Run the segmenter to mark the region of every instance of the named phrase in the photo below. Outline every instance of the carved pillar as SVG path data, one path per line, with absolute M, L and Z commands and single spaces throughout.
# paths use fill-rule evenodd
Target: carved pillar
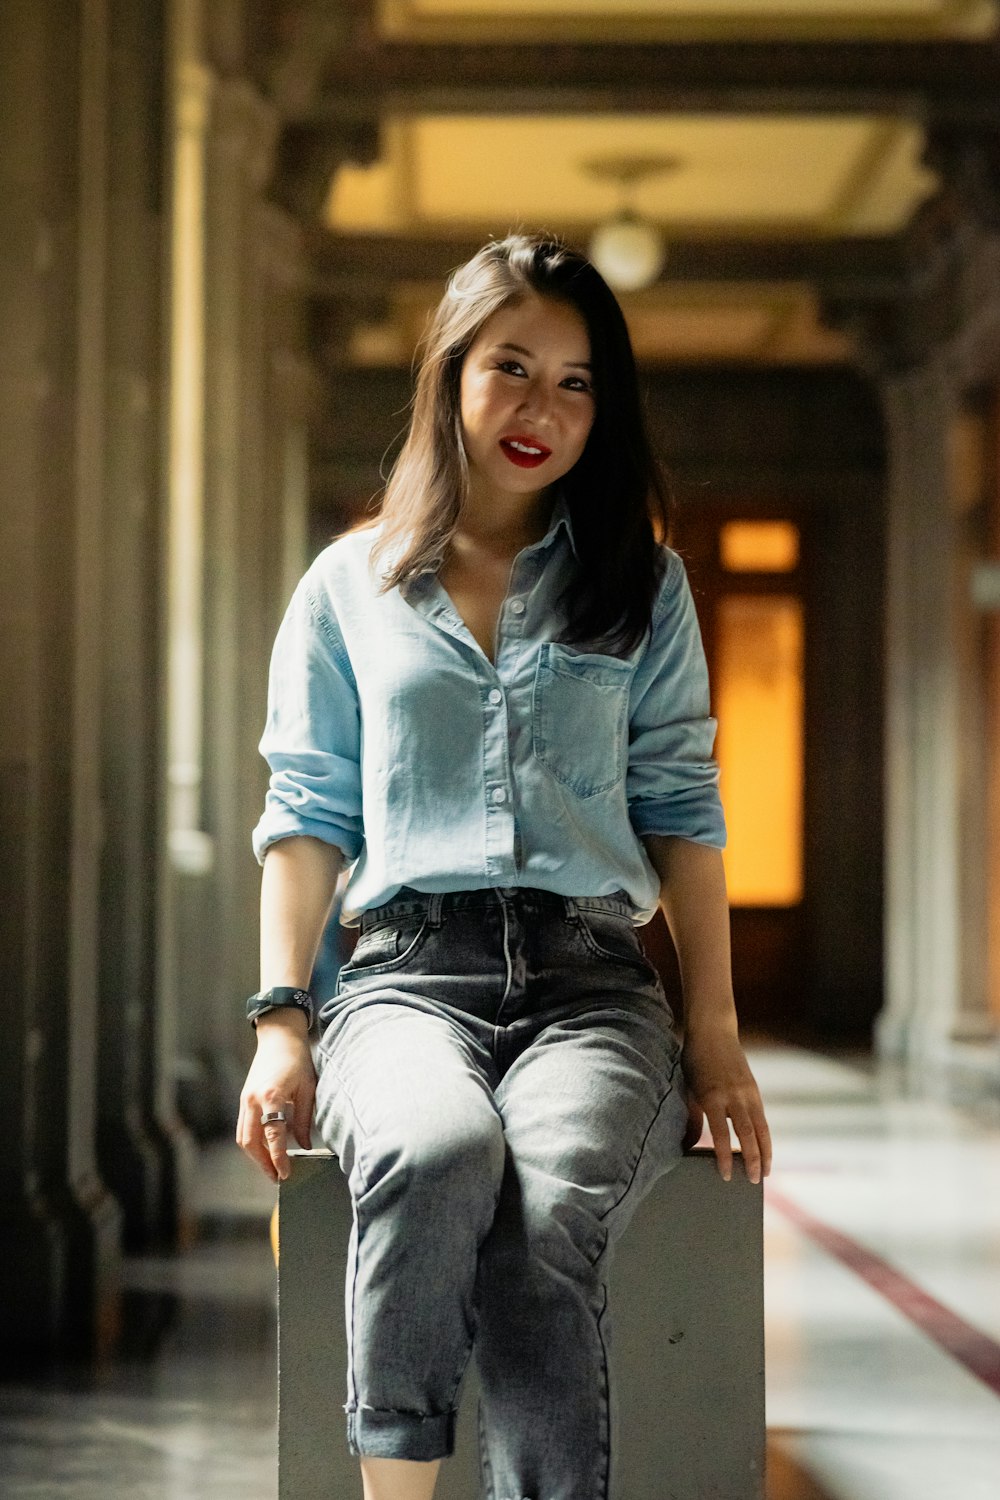
M 42 787 L 39 688 L 43 655 L 42 579 L 38 555 L 46 498 L 39 428 L 52 375 L 42 360 L 42 344 L 52 289 L 53 232 L 43 193 L 52 176 L 41 103 L 52 83 L 38 62 L 47 29 L 41 11 L 9 0 L 0 7 L 0 28 L 12 43 L 0 50 L 0 93 L 8 103 L 0 127 L 0 183 L 8 210 L 0 250 L 4 334 L 0 344 L 0 464 L 5 499 L 0 515 L 3 543 L 0 547 L 0 690 L 6 711 L 0 716 L 0 811 L 6 831 L 4 859 L 0 862 L 0 960 L 3 970 L 4 1047 L 0 1050 L 0 1088 L 8 1103 L 8 1137 L 0 1168 L 0 1255 L 19 1296 L 0 1302 L 0 1345 L 11 1364 L 33 1348 L 46 1351 L 56 1343 L 66 1247 L 52 1204 L 42 1196 L 40 1176 L 38 1064 L 48 1031 L 38 970 L 43 943 L 58 924 L 45 918 L 40 865 Z M 71 107 L 63 117 L 67 133 L 75 128 Z
M 986 844 L 982 834 L 987 800 L 984 697 L 985 675 L 974 642 L 969 580 L 977 557 L 953 462 L 964 403 L 978 384 L 1000 378 L 1000 220 L 997 210 L 998 157 L 994 140 L 932 131 L 927 157 L 944 174 L 945 188 L 917 214 L 909 233 L 913 277 L 904 294 L 892 304 L 828 308 L 828 316 L 855 332 L 861 360 L 882 389 L 889 449 L 886 606 L 886 868 L 885 930 L 886 1004 L 878 1025 L 878 1045 L 890 1058 L 947 1055 L 954 1042 L 985 1040 L 995 1034 L 987 994 Z
M 111 19 L 108 0 L 87 0 L 80 6 L 79 183 L 77 234 L 78 277 L 75 466 L 75 631 L 72 690 L 73 804 L 69 905 L 70 972 L 68 1029 L 70 1037 L 66 1155 L 71 1223 L 64 1342 L 69 1349 L 88 1354 L 110 1348 L 119 1328 L 121 1212 L 98 1175 L 96 1155 L 101 846 L 103 841 L 102 781 L 102 625 L 104 502 L 107 442 L 107 273 L 110 225 L 108 209 L 111 142 L 110 63 Z
M 259 196 L 253 209 L 255 255 L 249 268 L 252 306 L 259 316 L 250 324 L 256 354 L 244 412 L 244 488 L 251 505 L 244 517 L 240 553 L 244 617 L 248 626 L 241 663 L 241 721 L 237 751 L 237 821 L 232 832 L 232 916 L 234 933 L 250 934 L 251 942 L 240 941 L 242 981 L 256 987 L 259 969 L 257 947 L 260 874 L 249 847 L 249 835 L 262 810 L 268 770 L 257 749 L 266 713 L 267 668 L 276 630 L 293 587 L 308 563 L 308 421 L 315 402 L 314 375 L 304 350 L 308 277 L 300 224 L 283 209 Z M 230 1006 L 220 1021 L 220 1039 L 226 1027 L 230 1044 L 246 1057 L 252 1049 L 241 1007 Z
M 260 618 L 270 607 L 267 568 L 271 557 L 265 521 L 277 478 L 267 460 L 266 438 L 272 415 L 268 406 L 266 326 L 272 290 L 260 274 L 261 203 L 272 170 L 277 123 L 272 107 L 244 79 L 219 84 L 213 109 L 208 207 L 210 311 L 207 329 L 207 465 L 208 523 L 206 808 L 215 848 L 212 893 L 214 939 L 200 1001 L 199 1044 L 217 1065 L 216 1110 L 233 1110 L 248 1048 L 242 1000 L 256 987 L 258 974 L 257 912 L 259 879 L 248 841 L 262 795 L 256 767 L 252 795 L 247 795 L 246 768 L 261 733 L 260 694 L 268 657 L 261 658 Z
M 890 459 L 888 494 L 886 621 L 886 1006 L 879 1023 L 879 1045 L 889 1055 L 911 1052 L 929 1040 L 953 1035 L 962 1009 L 961 958 L 964 925 L 959 874 L 961 855 L 961 771 L 958 662 L 957 542 L 949 494 L 948 441 L 957 410 L 956 395 L 940 356 L 922 366 L 887 378 L 883 386 Z
M 205 229 L 206 139 L 214 79 L 203 61 L 203 0 L 172 0 L 169 9 L 167 80 L 169 132 L 167 188 L 168 301 L 164 511 L 161 532 L 161 670 L 164 683 L 160 740 L 156 955 L 156 1116 L 175 1143 L 171 1210 L 175 1236 L 182 1244 L 192 1234 L 189 1181 L 192 1153 L 177 1110 L 184 1009 L 203 982 L 205 938 L 202 891 L 214 854 L 203 820 L 204 690 L 204 545 Z
M 4 1045 L 0 1059 L 0 1092 L 9 1105 L 0 1247 L 10 1292 L 0 1303 L 0 1346 L 6 1359 L 23 1359 L 59 1348 L 78 1355 L 101 1351 L 114 1339 L 118 1308 L 119 1213 L 97 1172 L 95 1157 L 100 844 L 102 513 L 105 451 L 107 192 L 109 18 L 104 0 L 83 0 L 58 12 L 10 0 L 0 11 L 2 91 L 8 105 L 0 131 L 0 173 L 9 214 L 3 242 L 5 301 L 0 413 L 4 543 L 0 548 L 4 704 L 0 788 L 12 835 L 2 865 Z
M 175 378 L 171 471 L 175 592 L 169 609 L 178 657 L 170 697 L 172 785 L 170 898 L 163 927 L 162 991 L 168 1032 L 163 1046 L 180 1064 L 183 1112 L 204 1135 L 231 1131 L 250 1041 L 242 1003 L 257 982 L 259 874 L 250 849 L 250 832 L 259 815 L 267 772 L 255 749 L 263 726 L 268 656 L 290 566 L 287 555 L 302 532 L 304 434 L 288 435 L 287 383 L 275 382 L 275 369 L 298 360 L 305 337 L 306 272 L 299 224 L 268 200 L 281 128 L 277 108 L 251 79 L 245 6 L 238 0 L 208 7 L 203 0 L 176 0 L 175 68 L 180 87 L 182 160 L 175 167 L 175 293 L 174 366 L 183 378 Z M 197 185 L 199 216 L 186 224 L 186 241 L 178 242 L 186 210 L 177 188 L 184 170 Z M 257 79 L 269 71 L 258 59 L 251 67 Z
M 122 1204 L 126 1246 L 134 1249 L 172 1238 L 171 1144 L 155 1117 L 156 1030 L 155 991 L 156 746 L 159 681 L 156 644 L 159 621 L 157 572 L 158 564 L 162 254 L 161 236 L 163 13 L 162 0 L 111 0 L 111 84 L 108 297 L 107 455 L 103 537 L 104 573 L 102 802 L 104 811 L 101 892 L 101 1022 L 98 1058 L 98 1150 L 103 1175 Z

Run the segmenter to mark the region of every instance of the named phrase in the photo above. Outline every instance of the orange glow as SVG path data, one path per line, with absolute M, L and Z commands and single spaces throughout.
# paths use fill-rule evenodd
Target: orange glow
M 735 521 L 722 525 L 720 533 L 720 554 L 723 567 L 732 572 L 786 572 L 796 569 L 799 561 L 799 529 L 793 523 L 782 521 Z
M 720 600 L 717 621 L 716 689 L 719 725 L 718 754 L 729 838 L 725 859 L 731 902 L 738 906 L 790 906 L 802 899 L 803 711 L 803 615 L 801 602 L 794 597 L 773 595 L 730 595 Z

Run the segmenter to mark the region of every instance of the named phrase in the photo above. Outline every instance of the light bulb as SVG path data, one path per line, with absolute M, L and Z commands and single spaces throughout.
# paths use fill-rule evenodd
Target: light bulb
M 654 226 L 630 213 L 623 213 L 617 218 L 598 227 L 590 241 L 589 250 L 590 259 L 611 287 L 619 291 L 637 290 L 652 285 L 658 278 L 666 259 L 666 249 L 662 236 Z

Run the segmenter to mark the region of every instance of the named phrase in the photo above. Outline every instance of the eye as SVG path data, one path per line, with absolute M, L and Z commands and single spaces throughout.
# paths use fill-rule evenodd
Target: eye
M 511 359 L 498 362 L 496 368 L 505 373 L 519 375 L 525 375 L 523 367 L 518 361 Z
M 593 385 L 583 377 L 569 377 L 562 382 L 563 386 L 574 391 L 590 394 L 594 393 Z

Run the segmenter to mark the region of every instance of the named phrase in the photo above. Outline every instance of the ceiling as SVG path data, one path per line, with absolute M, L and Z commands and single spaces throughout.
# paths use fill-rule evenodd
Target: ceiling
M 621 186 L 592 170 L 594 162 L 638 157 L 666 163 L 632 191 L 630 205 L 659 226 L 668 244 L 694 237 L 760 241 L 882 236 L 897 233 L 939 184 L 922 162 L 923 132 L 913 119 L 876 114 L 436 114 L 395 112 L 380 119 L 380 157 L 370 167 L 342 166 L 331 185 L 324 218 L 335 234 L 483 239 L 517 228 L 545 228 L 584 245 L 597 224 L 614 213 L 621 201 Z M 909 40 L 990 35 L 997 25 L 997 5 L 988 0 L 618 0 L 382 0 L 378 21 L 386 40 L 483 42 L 540 38 L 565 42 L 836 37 Z M 849 356 L 845 337 L 822 326 L 811 287 L 801 283 L 671 283 L 669 254 L 666 269 L 655 288 L 622 298 L 640 356 L 647 361 L 830 362 Z M 402 281 L 389 294 L 389 317 L 357 327 L 351 354 L 359 363 L 405 363 L 441 285 Z
M 627 116 L 393 116 L 383 122 L 383 157 L 371 169 L 344 167 L 335 180 L 328 210 L 330 224 L 339 230 L 401 233 L 492 232 L 518 222 L 552 224 L 579 235 L 616 210 L 620 195 L 615 183 L 590 174 L 587 163 L 615 157 L 677 158 L 677 167 L 640 184 L 632 198 L 637 209 L 675 235 L 711 232 L 742 235 L 892 233 L 936 183 L 918 163 L 923 140 L 919 128 L 908 122 L 870 116 L 768 117 L 665 115 Z
M 798 37 L 903 38 L 988 35 L 995 23 L 994 0 L 379 0 L 379 23 L 385 35 L 420 40 L 464 39 L 499 40 L 528 36 L 573 40 L 749 39 L 769 36 Z

